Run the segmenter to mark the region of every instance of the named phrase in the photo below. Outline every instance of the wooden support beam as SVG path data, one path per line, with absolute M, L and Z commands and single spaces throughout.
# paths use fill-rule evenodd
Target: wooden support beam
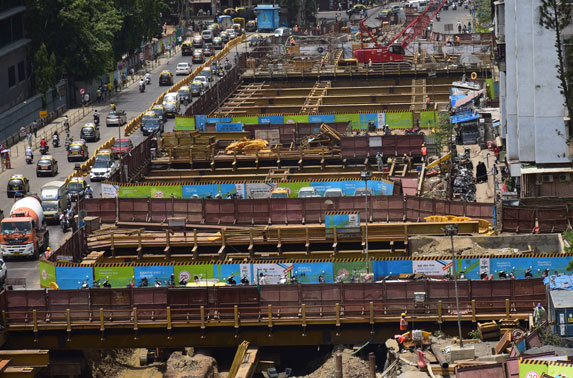
M 334 255 L 337 255 L 338 253 L 338 249 L 337 232 L 337 228 L 335 225 L 333 228 L 333 235 L 334 239 L 333 244 L 332 246 Z
M 169 259 L 170 257 L 170 234 L 169 230 L 165 230 L 166 246 L 164 249 L 165 257 L 165 259 Z
M 197 234 L 197 230 L 195 227 L 193 230 L 193 241 L 194 245 L 192 250 L 193 256 L 193 260 L 196 260 L 198 257 L 198 243 Z
M 277 249 L 279 253 L 279 255 L 282 255 L 282 247 L 281 234 L 281 230 L 279 227 L 277 230 Z
M 310 254 L 310 241 L 309 230 L 308 226 L 306 227 L 305 228 L 305 243 L 306 253 L 307 255 Z
M 139 260 L 143 258 L 143 254 L 142 239 L 142 231 L 140 228 L 138 231 L 138 242 L 137 255 L 137 259 L 139 259 Z
M 249 230 L 249 245 L 248 249 L 249 255 L 251 259 L 254 257 L 254 247 L 253 234 L 253 230 L 251 227 Z
M 221 244 L 220 248 L 218 252 L 219 258 L 220 260 L 224 260 L 225 258 L 226 241 L 225 238 L 226 238 L 225 233 L 226 228 L 222 228 L 220 232 L 221 234 Z

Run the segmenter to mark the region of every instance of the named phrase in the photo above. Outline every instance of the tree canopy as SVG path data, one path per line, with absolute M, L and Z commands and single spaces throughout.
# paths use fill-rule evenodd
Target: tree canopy
M 160 22 L 160 12 L 167 8 L 163 0 L 28 0 L 26 15 L 26 33 L 32 39 L 31 48 L 36 52 L 43 43 L 49 54 L 54 54 L 58 65 L 58 70 L 78 80 L 90 80 L 114 68 L 117 61 L 124 54 L 140 47 L 141 41 L 150 39 L 158 29 Z

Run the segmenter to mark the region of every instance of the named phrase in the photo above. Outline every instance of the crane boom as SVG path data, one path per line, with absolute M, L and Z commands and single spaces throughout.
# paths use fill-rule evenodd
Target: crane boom
M 392 38 L 388 43 L 390 45 L 397 41 L 402 35 L 403 37 L 401 45 L 404 50 L 405 50 L 407 46 L 425 30 L 435 16 L 441 9 L 447 0 L 441 0 L 441 2 L 436 10 L 433 13 L 429 10 L 433 3 L 431 0 L 428 5 L 421 14 L 417 17 L 407 26 L 399 33 Z

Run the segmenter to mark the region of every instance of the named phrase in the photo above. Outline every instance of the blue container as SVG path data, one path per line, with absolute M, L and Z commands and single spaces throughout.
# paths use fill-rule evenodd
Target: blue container
M 257 15 L 258 30 L 259 32 L 266 31 L 272 32 L 279 27 L 279 12 L 280 8 L 278 5 L 266 4 L 261 4 L 254 9 Z

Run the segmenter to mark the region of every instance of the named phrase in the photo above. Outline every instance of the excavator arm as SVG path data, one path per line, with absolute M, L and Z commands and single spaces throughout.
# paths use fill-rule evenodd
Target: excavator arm
M 435 1 L 435 0 L 429 2 L 428 6 L 426 7 L 424 11 L 399 33 L 392 38 L 387 44 L 391 45 L 396 42 L 402 36 L 402 41 L 400 44 L 403 50 L 424 31 L 438 12 L 440 11 L 447 0 L 442 0 L 436 10 L 431 13 L 430 8 Z

